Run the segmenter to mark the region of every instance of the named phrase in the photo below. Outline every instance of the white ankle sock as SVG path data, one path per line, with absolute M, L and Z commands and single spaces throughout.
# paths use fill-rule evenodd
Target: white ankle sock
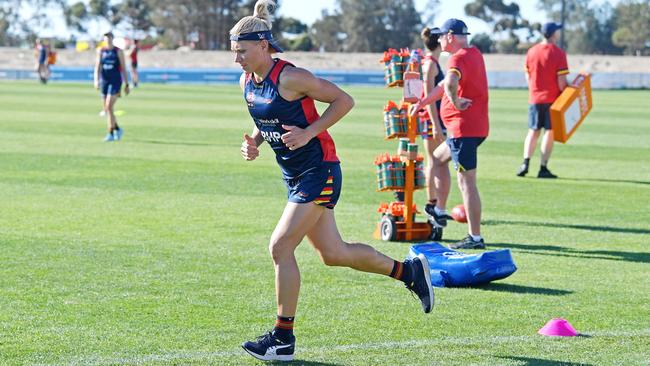
M 469 234 L 471 237 L 473 241 L 477 242 L 481 240 L 482 238 L 482 236 L 481 235 L 477 235 Z

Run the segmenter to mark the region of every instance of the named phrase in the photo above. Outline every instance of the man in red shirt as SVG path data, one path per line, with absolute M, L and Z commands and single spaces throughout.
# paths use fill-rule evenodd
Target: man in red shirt
M 431 224 L 440 227 L 445 227 L 448 216 L 445 209 L 450 187 L 450 177 L 447 165 L 450 160 L 453 162 L 468 218 L 469 234 L 462 240 L 449 246 L 454 249 L 485 249 L 484 241 L 480 233 L 481 203 L 476 181 L 477 155 L 478 147 L 488 135 L 489 128 L 488 115 L 488 85 L 483 57 L 477 48 L 469 45 L 467 38 L 468 32 L 465 23 L 457 19 L 448 19 L 438 31 L 442 50 L 451 54 L 447 64 L 448 71 L 442 85 L 434 89 L 427 97 L 416 104 L 414 110 L 418 110 L 435 100 L 442 97 L 441 112 L 442 121 L 447 128 L 448 137 L 445 144 L 441 144 L 434 152 L 434 174 L 438 196 L 435 208 L 427 211 Z
M 558 178 L 546 167 L 553 148 L 554 138 L 550 120 L 550 106 L 560 94 L 567 85 L 568 64 L 565 52 L 557 46 L 562 25 L 550 22 L 543 25 L 542 30 L 545 39 L 540 43 L 530 48 L 527 53 L 525 63 L 526 77 L 529 88 L 529 127 L 524 146 L 524 160 L 517 173 L 521 178 L 528 173 L 530 158 L 534 152 L 541 128 L 545 129 L 542 141 L 541 151 L 542 155 L 540 169 L 538 173 L 538 178 Z

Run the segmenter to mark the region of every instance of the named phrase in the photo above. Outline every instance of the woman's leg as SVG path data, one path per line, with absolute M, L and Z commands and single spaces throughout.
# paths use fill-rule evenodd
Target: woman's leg
M 117 93 L 113 95 L 107 94 L 104 100 L 104 108 L 106 112 L 107 116 L 107 122 L 108 132 L 110 133 L 114 130 L 118 128 L 116 118 L 114 112 L 114 106 L 118 97 Z
M 294 252 L 304 237 L 315 225 L 326 209 L 312 203 L 301 204 L 288 202 L 282 215 L 272 235 L 269 246 L 269 250 L 274 263 L 275 269 L 276 298 L 277 302 L 278 316 L 289 317 L 295 316 L 300 286 L 300 275 Z
M 427 155 L 427 164 L 425 169 L 425 173 L 427 188 L 427 198 L 430 203 L 436 201 L 437 197 L 436 187 L 435 183 L 434 174 L 434 158 L 433 154 L 438 145 L 440 145 L 440 141 L 433 140 L 432 138 L 422 139 Z
M 451 158 L 449 147 L 447 143 L 440 143 L 433 153 L 433 158 L 434 182 L 437 192 L 437 202 L 436 206 L 441 210 L 445 210 L 450 189 L 451 181 L 448 164 Z
M 359 243 L 347 243 L 342 240 L 337 228 L 333 210 L 326 210 L 315 225 L 307 232 L 307 237 L 320 256 L 324 264 L 332 266 L 343 266 L 366 272 L 382 274 L 392 277 L 405 283 L 408 289 L 417 295 L 425 313 L 429 313 L 433 307 L 434 299 L 433 289 L 431 285 L 429 267 L 426 259 L 422 256 L 403 262 L 395 261 L 368 245 Z
M 320 256 L 324 264 L 331 266 L 343 266 L 352 268 L 361 271 L 381 274 L 390 275 L 395 261 L 379 252 L 369 245 L 358 243 L 347 243 L 343 241 L 338 231 L 336 224 L 333 210 L 325 210 L 318 221 L 307 234 L 307 237 Z

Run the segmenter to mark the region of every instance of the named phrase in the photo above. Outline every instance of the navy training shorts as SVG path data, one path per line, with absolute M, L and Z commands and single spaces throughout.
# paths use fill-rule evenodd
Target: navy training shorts
M 120 93 L 121 89 L 122 82 L 121 81 L 117 81 L 109 82 L 102 81 L 101 84 L 100 90 L 101 90 L 102 95 L 106 96 L 109 95 L 115 95 Z
M 334 208 L 339 198 L 342 185 L 342 175 L 339 163 L 323 163 L 322 167 L 308 172 L 294 179 L 285 179 L 285 184 L 288 191 L 287 197 L 290 202 L 299 203 L 305 203 L 312 202 L 330 209 Z
M 446 141 L 450 149 L 451 156 L 452 162 L 453 160 L 455 170 L 459 172 L 471 170 L 477 168 L 477 149 L 485 139 L 485 137 L 462 137 L 458 138 L 448 138 Z
M 538 130 L 542 128 L 549 130 L 551 129 L 550 109 L 551 103 L 546 103 L 544 104 L 529 104 L 528 123 L 528 127 L 534 130 Z

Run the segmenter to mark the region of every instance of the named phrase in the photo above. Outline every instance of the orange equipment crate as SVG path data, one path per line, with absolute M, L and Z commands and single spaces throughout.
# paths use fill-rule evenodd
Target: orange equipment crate
M 554 140 L 559 142 L 564 143 L 571 137 L 583 121 L 592 108 L 592 100 L 590 80 L 590 74 L 580 73 L 574 80 L 571 85 L 567 86 L 561 94 L 550 107 L 551 122 L 554 133 Z

